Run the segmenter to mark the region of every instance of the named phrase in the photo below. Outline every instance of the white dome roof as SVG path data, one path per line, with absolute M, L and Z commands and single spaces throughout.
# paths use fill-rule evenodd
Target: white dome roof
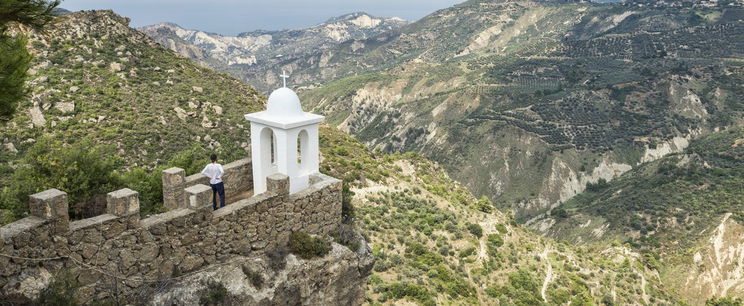
M 300 99 L 295 92 L 288 88 L 282 87 L 271 93 L 268 99 L 267 108 L 267 114 L 274 116 L 302 116 L 304 113 L 301 107 Z

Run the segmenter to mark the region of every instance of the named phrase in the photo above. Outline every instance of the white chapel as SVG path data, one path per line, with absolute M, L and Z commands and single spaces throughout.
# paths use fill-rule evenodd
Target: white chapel
M 266 191 L 266 177 L 276 173 L 286 174 L 289 178 L 289 193 L 293 194 L 308 187 L 310 176 L 319 172 L 319 123 L 324 120 L 324 116 L 303 112 L 299 98 L 294 91 L 286 87 L 287 74 L 283 72 L 284 86 L 271 93 L 269 97 L 266 110 L 245 115 L 246 119 L 251 122 L 251 142 L 254 190 L 254 194 L 259 194 Z

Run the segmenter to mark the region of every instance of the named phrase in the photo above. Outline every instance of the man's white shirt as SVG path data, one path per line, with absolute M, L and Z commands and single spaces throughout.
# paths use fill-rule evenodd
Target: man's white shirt
M 210 184 L 217 184 L 221 182 L 222 182 L 222 176 L 224 173 L 224 171 L 222 167 L 219 163 L 210 163 L 202 170 L 201 174 L 210 178 Z

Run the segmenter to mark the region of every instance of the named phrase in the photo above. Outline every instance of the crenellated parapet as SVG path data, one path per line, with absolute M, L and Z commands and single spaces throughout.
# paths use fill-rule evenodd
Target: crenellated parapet
M 139 195 L 135 190 L 123 189 L 108 193 L 106 214 L 87 219 L 71 221 L 67 213 L 68 201 L 66 192 L 52 189 L 30 196 L 30 204 L 32 215 L 0 228 L 0 290 L 5 293 L 22 293 L 30 282 L 39 282 L 38 275 L 49 275 L 66 268 L 82 286 L 78 293 L 84 302 L 111 294 L 111 280 L 118 280 L 121 285 L 114 288 L 122 293 L 129 293 L 146 288 L 153 283 L 162 282 L 212 265 L 226 262 L 233 258 L 267 251 L 286 244 L 292 231 L 302 231 L 310 234 L 325 235 L 336 229 L 341 222 L 341 181 L 323 174 L 315 174 L 311 178 L 309 187 L 290 195 L 288 176 L 280 174 L 271 175 L 266 180 L 267 191 L 238 201 L 216 211 L 212 210 L 212 191 L 199 177 L 186 177 L 181 169 L 174 168 L 163 171 L 164 202 L 168 203 L 167 212 L 142 218 L 139 212 Z M 250 193 L 252 186 L 250 161 L 239 161 L 225 166 L 224 180 L 228 194 Z

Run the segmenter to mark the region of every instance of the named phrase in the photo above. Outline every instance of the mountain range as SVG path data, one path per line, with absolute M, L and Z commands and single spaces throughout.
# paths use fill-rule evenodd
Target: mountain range
M 366 39 L 399 28 L 409 22 L 399 18 L 380 18 L 359 12 L 332 18 L 318 25 L 302 29 L 267 31 L 260 30 L 240 33 L 236 36 L 227 36 L 195 30 L 188 30 L 172 23 L 164 23 L 142 27 L 140 30 L 162 45 L 175 51 L 184 57 L 190 58 L 202 64 L 228 73 L 251 84 L 261 90 L 266 91 L 280 84 L 276 71 L 282 70 L 287 63 L 322 50 L 326 50 L 349 40 Z M 305 82 L 310 81 L 294 75 L 293 82 Z M 329 59 L 320 59 L 321 63 Z

